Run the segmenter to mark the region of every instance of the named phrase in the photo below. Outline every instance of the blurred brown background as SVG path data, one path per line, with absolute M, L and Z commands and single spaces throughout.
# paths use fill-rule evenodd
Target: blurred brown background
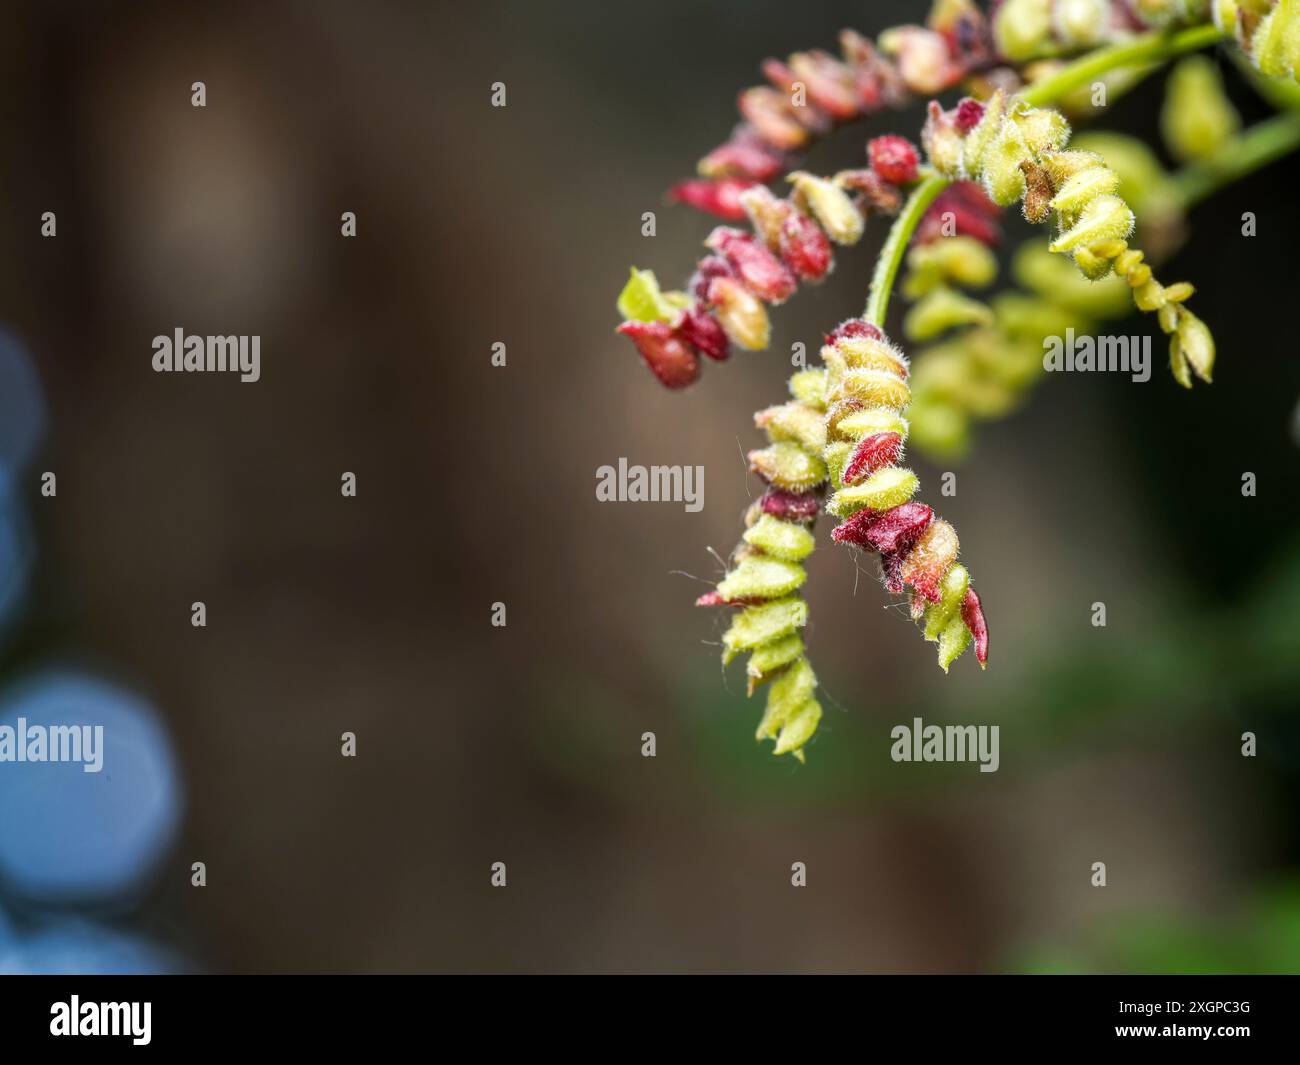
M 518 4 L 15 4 L 3 11 L 5 209 L 0 212 L 0 317 L 28 339 L 50 398 L 50 441 L 36 468 L 59 472 L 58 501 L 34 501 L 41 556 L 32 614 L 6 669 L 73 645 L 153 696 L 172 730 L 187 785 L 186 827 L 152 894 L 124 918 L 216 971 L 1006 970 L 1057 958 L 1065 969 L 1126 966 L 1105 944 L 1120 921 L 1235 930 L 1297 863 L 1296 623 L 1280 590 L 1297 565 L 1297 456 L 1287 428 L 1300 386 L 1292 345 L 1293 253 L 1300 217 L 1280 170 L 1258 176 L 1198 210 L 1195 236 L 1169 270 L 1200 283 L 1198 310 L 1220 335 L 1219 380 L 1189 396 L 1168 379 L 1158 338 L 1153 380 L 1049 378 L 1014 418 L 987 427 L 943 511 L 959 529 L 994 631 L 989 671 L 964 658 L 946 678 L 865 565 L 824 541 L 810 568 L 811 654 L 829 698 L 825 729 L 800 768 L 751 741 L 761 704 L 716 666 L 721 618 L 690 606 L 735 540 L 754 487 L 740 454 L 757 440 L 750 415 L 782 394 L 789 349 L 860 309 L 880 229 L 777 314 L 772 351 L 711 365 L 689 393 L 665 393 L 615 335 L 614 299 L 631 263 L 683 282 L 711 223 L 661 198 L 727 130 L 760 59 L 920 17 L 924 4 L 664 3 L 650 8 Z M 889 729 L 912 720 L 1002 724 L 1001 771 L 891 763 Z M 175 329 L 262 335 L 262 381 L 151 372 L 151 337 Z M 618 461 L 706 466 L 705 508 L 596 503 L 595 469 Z M 867 134 L 919 131 L 919 108 L 847 130 L 809 160 L 818 172 L 859 160 Z M 1115 108 L 1116 125 L 1154 131 L 1159 79 Z M 1245 209 L 1265 219 L 1249 246 L 1236 235 Z M 1261 734 L 1261 758 L 1240 758 L 1242 730 Z M 1259 498 L 1240 497 L 1241 470 L 1259 474 Z M 489 864 L 507 862 L 509 888 L 489 887 Z M 339 757 L 341 731 L 358 733 L 359 757 Z M 209 887 L 189 887 L 191 861 L 207 862 Z M 208 628 L 189 626 L 191 601 L 208 603 Z M 38 235 L 44 210 L 58 212 L 58 239 Z M 357 212 L 358 237 L 340 237 L 340 212 Z M 642 211 L 658 211 L 658 237 L 640 236 Z M 341 472 L 359 476 L 357 499 L 340 498 Z M 809 887 L 789 886 L 794 860 L 808 863 Z M 508 108 L 489 107 L 492 82 L 507 83 Z M 1107 862 L 1109 887 L 1089 887 L 1095 860 Z M 658 734 L 658 758 L 639 757 L 645 730 Z M 1107 603 L 1108 628 L 1089 625 L 1092 602 Z M 489 365 L 492 342 L 508 344 L 507 368 Z M 193 81 L 207 83 L 208 107 L 190 107 Z M 509 606 L 505 630 L 488 624 L 496 600 Z M 941 470 L 918 465 L 930 497 Z

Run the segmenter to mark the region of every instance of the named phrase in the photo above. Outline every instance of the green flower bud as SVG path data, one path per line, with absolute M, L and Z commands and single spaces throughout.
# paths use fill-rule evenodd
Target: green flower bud
M 722 639 L 724 647 L 723 664 L 727 664 L 737 655 L 788 636 L 807 623 L 808 605 L 798 598 L 788 598 L 745 608 L 734 619 Z
M 1220 74 L 1214 63 L 1202 56 L 1192 56 L 1179 63 L 1171 72 L 1161 116 L 1162 133 L 1171 153 L 1178 159 L 1186 161 L 1204 158 L 1212 154 L 1240 129 L 1240 116 L 1225 95 Z
M 802 565 L 760 555 L 751 555 L 740 562 L 717 586 L 717 590 L 724 599 L 774 599 L 789 595 L 802 585 L 807 577 Z
M 800 202 L 822 227 L 831 240 L 843 245 L 855 244 L 862 236 L 864 229 L 864 218 L 848 194 L 840 187 L 829 180 L 804 172 L 795 172 L 787 178 L 795 187 L 796 196 Z
M 808 453 L 795 444 L 783 441 L 772 444 L 767 448 L 751 452 L 748 457 L 752 469 L 776 487 L 793 492 L 807 491 L 825 480 L 827 471 L 824 463 L 818 455 Z
M 962 166 L 965 173 L 970 179 L 978 179 L 982 173 L 982 159 L 1003 123 L 1006 109 L 1006 92 L 999 87 L 986 102 L 983 116 L 966 137 L 962 151 Z
M 947 673 L 952 663 L 964 652 L 971 642 L 972 635 L 959 613 L 942 631 L 939 637 L 938 660 L 940 667 Z
M 813 407 L 795 402 L 791 402 L 759 411 L 755 416 L 755 426 L 765 429 L 771 441 L 791 441 L 810 451 L 820 451 L 826 444 L 825 420 L 822 413 Z
M 1207 383 L 1211 381 L 1216 352 L 1212 333 L 1203 321 L 1190 312 L 1184 309 L 1174 336 L 1182 355 L 1194 373 Z
M 1019 129 L 1022 138 L 1032 153 L 1036 156 L 1040 154 L 1061 149 L 1069 140 L 1070 128 L 1066 119 L 1059 111 L 1049 108 L 1032 108 L 1015 115 L 1013 120 Z
M 833 489 L 843 488 L 843 475 L 855 445 L 848 441 L 838 441 L 828 445 L 823 452 L 823 457 L 828 470 L 828 480 Z
M 1276 6 L 1260 21 L 1251 40 L 1251 54 L 1258 69 L 1269 77 L 1288 77 L 1300 70 L 1300 0 L 1278 0 Z
M 946 287 L 941 287 L 933 290 L 912 306 L 904 320 L 903 326 L 904 332 L 909 339 L 920 342 L 931 339 L 953 328 L 965 325 L 991 325 L 994 318 L 992 310 L 985 304 Z
M 761 647 L 754 651 L 746 667 L 747 674 L 750 679 L 751 692 L 757 685 L 770 678 L 774 673 L 802 656 L 804 645 L 800 636 L 794 634 Z
M 799 658 L 788 669 L 773 680 L 768 696 L 765 712 L 756 732 L 756 739 L 774 738 L 783 727 L 802 710 L 812 698 L 817 682 L 811 666 L 806 658 Z
M 984 186 L 991 199 L 1000 206 L 1009 206 L 1019 201 L 1026 191 L 1025 175 L 1020 167 L 1021 162 L 1031 158 L 1030 152 L 1017 126 L 1011 122 L 1004 122 L 995 135 L 983 157 L 982 176 Z
M 746 543 L 772 557 L 790 562 L 798 562 L 805 558 L 814 550 L 815 542 L 812 533 L 802 525 L 782 520 L 764 513 L 745 533 L 743 538 Z
M 989 247 L 975 238 L 963 235 L 957 235 L 913 247 L 908 256 L 909 275 L 904 287 L 905 294 L 915 299 L 948 280 L 967 288 L 985 288 L 995 280 L 997 272 L 997 258 Z
M 1110 259 L 1096 254 L 1091 248 L 1081 247 L 1074 250 L 1072 257 L 1080 273 L 1090 282 L 1096 282 L 1106 277 L 1112 271 L 1112 263 Z
M 804 762 L 804 754 L 801 748 L 814 733 L 823 713 L 821 706 L 815 699 L 810 699 L 787 720 L 776 741 L 773 751 L 773 756 L 791 752 L 800 762 Z
M 747 287 L 730 277 L 717 277 L 709 285 L 709 301 L 713 306 L 717 320 L 732 341 L 745 350 L 761 350 L 767 347 L 770 339 L 770 318 L 764 305 Z
M 871 434 L 883 432 L 893 432 L 906 439 L 909 433 L 909 422 L 892 411 L 879 408 L 873 408 L 852 413 L 840 419 L 837 426 L 838 433 L 858 439 Z
M 1053 184 L 1058 188 L 1080 171 L 1094 166 L 1105 165 L 1107 161 L 1093 151 L 1080 150 L 1076 148 L 1072 149 L 1045 153 L 1039 159 L 1040 164 L 1044 166 Z M 1085 138 L 1081 137 L 1076 139 L 1076 146 Z
M 947 572 L 939 585 L 940 601 L 928 607 L 925 614 L 924 636 L 927 641 L 935 642 L 953 617 L 957 616 L 969 585 L 969 573 L 963 565 L 955 564 Z
M 1132 231 L 1134 223 L 1134 214 L 1123 200 L 1113 195 L 1102 195 L 1091 201 L 1081 212 L 1077 222 L 1048 246 L 1052 252 L 1064 252 L 1109 240 L 1126 238 Z
M 1105 166 L 1092 166 L 1079 171 L 1058 187 L 1058 192 L 1048 205 L 1064 215 L 1075 216 L 1090 202 L 1099 196 L 1116 193 L 1120 184 L 1119 174 Z
M 860 484 L 843 488 L 834 494 L 828 506 L 829 511 L 842 518 L 846 518 L 865 507 L 875 510 L 885 510 L 899 505 L 910 499 L 919 486 L 919 479 L 911 470 L 895 467 L 887 467 L 877 471 Z
M 1032 58 L 1049 41 L 1051 30 L 1051 0 L 1006 0 L 998 10 L 993 21 L 993 34 L 997 49 L 1003 56 L 1015 64 Z
M 809 368 L 793 374 L 789 380 L 789 389 L 792 396 L 801 403 L 820 409 L 824 408 L 826 385 L 826 371 L 819 368 Z

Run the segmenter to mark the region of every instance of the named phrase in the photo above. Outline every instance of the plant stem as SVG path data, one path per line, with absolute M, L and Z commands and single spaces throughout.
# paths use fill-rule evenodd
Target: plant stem
M 883 329 L 892 288 L 903 257 L 916 227 L 933 201 L 950 183 L 949 179 L 936 172 L 928 175 L 913 191 L 899 216 L 895 220 L 877 261 L 864 316 L 866 321 Z
M 1229 140 L 1209 156 L 1190 165 L 1172 176 L 1172 182 L 1184 207 L 1190 207 L 1222 188 L 1287 154 L 1300 148 L 1300 113 L 1284 113 L 1259 123 Z
M 1074 90 L 1090 83 L 1114 68 L 1162 61 L 1212 45 L 1223 39 L 1224 35 L 1211 23 L 1171 33 L 1149 33 L 1099 49 L 1064 67 L 1056 73 L 1026 88 L 1020 95 L 1032 106 L 1045 106 Z
M 1159 32 L 1146 34 L 1099 49 L 1065 66 L 1055 74 L 1026 88 L 1020 95 L 1031 106 L 1047 106 L 1075 89 L 1088 84 L 1110 70 L 1120 67 L 1158 62 L 1211 45 L 1223 39 L 1224 35 L 1211 23 L 1171 33 Z M 891 293 L 902 260 L 912 236 L 927 208 L 952 180 L 932 171 L 913 191 L 903 210 L 895 220 L 876 265 L 864 316 L 867 321 L 883 329 Z M 1261 160 L 1266 162 L 1282 151 L 1277 151 Z

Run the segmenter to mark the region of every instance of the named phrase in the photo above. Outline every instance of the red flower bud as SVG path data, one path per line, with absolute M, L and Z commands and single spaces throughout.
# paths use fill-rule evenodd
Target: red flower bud
M 919 173 L 919 157 L 916 148 L 903 137 L 895 135 L 887 135 L 873 139 L 867 144 L 868 157 L 872 168 L 886 181 L 896 185 L 906 185 L 916 181 Z
M 955 120 L 958 128 L 964 135 L 969 134 L 982 119 L 985 112 L 985 105 L 972 97 L 965 97 L 960 101 L 956 110 Z
M 701 304 L 695 304 L 686 310 L 677 326 L 677 331 L 680 336 L 704 354 L 716 360 L 725 360 L 729 352 L 729 341 L 724 329 L 712 314 Z
M 716 181 L 704 179 L 690 179 L 679 183 L 670 189 L 668 195 L 671 201 L 679 202 L 727 220 L 741 220 L 747 215 L 739 199 L 740 194 L 758 183 L 747 179 L 737 178 L 723 178 Z
M 961 606 L 962 619 L 974 638 L 976 656 L 982 667 L 986 664 L 988 655 L 988 631 L 980 599 L 974 588 L 968 588 Z
M 896 464 L 903 438 L 896 432 L 880 432 L 863 437 L 852 454 L 843 474 L 843 482 L 848 485 L 855 485 L 877 470 Z
M 808 102 L 838 122 L 849 121 L 857 117 L 859 111 L 853 73 L 842 63 L 822 50 L 805 53 L 796 53 L 789 58 L 790 72 L 806 86 Z
M 880 329 L 861 318 L 852 318 L 846 320 L 830 332 L 824 335 L 825 344 L 832 345 L 841 338 L 864 337 L 871 339 L 882 339 L 883 335 Z
M 701 176 L 712 179 L 735 177 L 761 182 L 767 182 L 778 176 L 785 167 L 785 161 L 781 154 L 775 151 L 761 141 L 751 127 L 742 126 L 740 131 L 727 142 L 713 150 L 700 161 L 698 169 Z
M 837 542 L 854 544 L 865 549 L 881 552 L 883 562 L 886 556 L 896 556 L 899 578 L 898 589 L 890 588 L 896 594 L 902 590 L 901 566 L 907 550 L 933 519 L 933 510 L 927 505 L 912 501 L 884 511 L 860 510 L 832 531 L 832 538 Z
M 739 279 L 759 298 L 770 303 L 781 303 L 797 289 L 797 279 L 781 261 L 752 235 L 724 227 L 717 227 L 705 242 L 707 247 L 724 255 L 730 263 Z
M 816 281 L 825 276 L 832 266 L 833 256 L 831 244 L 827 236 L 814 220 L 797 210 L 791 210 L 780 226 L 779 235 L 779 251 L 784 264 L 800 279 L 806 281 Z
M 761 508 L 763 512 L 785 521 L 796 522 L 806 522 L 815 519 L 820 509 L 820 503 L 815 493 L 793 493 L 770 487 L 761 498 Z
M 677 335 L 667 322 L 625 321 L 617 331 L 631 338 L 648 366 L 662 384 L 671 389 L 682 389 L 694 382 L 699 374 L 699 362 L 697 352 L 689 343 Z
M 690 279 L 687 286 L 689 293 L 699 300 L 707 302 L 710 284 L 717 277 L 735 277 L 734 272 L 725 258 L 715 255 L 702 258 L 697 264 L 696 270 Z

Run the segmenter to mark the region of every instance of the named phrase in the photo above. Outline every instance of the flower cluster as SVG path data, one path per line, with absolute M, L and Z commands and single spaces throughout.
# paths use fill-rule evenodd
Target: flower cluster
M 979 180 L 994 203 L 1003 206 L 1021 203 L 1026 221 L 1040 223 L 1055 215 L 1058 235 L 1048 246 L 1051 251 L 1070 256 L 1084 276 L 1095 281 L 1114 273 L 1128 282 L 1138 309 L 1156 313 L 1162 330 L 1171 337 L 1170 368 L 1179 383 L 1191 388 L 1192 374 L 1209 382 L 1216 350 L 1208 327 L 1182 304 L 1194 291 L 1186 282 L 1165 287 L 1156 280 L 1141 251 L 1128 246 L 1135 220 L 1133 209 L 1118 195 L 1119 177 L 1096 152 L 1065 149 L 1071 131 L 1062 114 L 1050 108 L 1035 108 L 998 90 L 983 104 L 968 98 L 948 112 L 932 101 L 922 140 L 935 170 L 956 180 Z
M 910 101 L 912 94 L 933 95 L 955 85 L 993 59 L 987 20 L 971 0 L 937 0 L 924 26 L 906 25 L 884 31 L 874 44 L 850 29 L 840 34 L 841 59 L 819 49 L 791 54 L 785 61 L 769 58 L 761 66 L 769 85 L 742 90 L 737 101 L 742 120 L 728 140 L 699 160 L 698 177 L 678 183 L 670 192 L 671 198 L 728 220 L 740 220 L 746 215 L 739 194 L 756 185 L 771 182 L 798 165 L 799 156 L 814 140 L 838 126 Z
M 896 595 L 910 587 L 912 617 L 923 622 L 925 638 L 938 643 L 938 662 L 944 670 L 974 641 L 976 656 L 982 668 L 988 660 L 988 633 L 979 597 L 971 586 L 968 571 L 957 560 L 959 543 L 956 531 L 927 505 L 911 500 L 920 484 L 915 473 L 898 465 L 909 429 L 903 414 L 911 401 L 907 361 L 878 328 L 860 319 L 848 320 L 830 334 L 821 354 L 824 363 L 827 442 L 824 453 L 831 495 L 826 508 L 843 521 L 833 532 L 833 540 L 880 553 L 885 589 Z
M 768 487 L 746 514 L 746 530 L 722 582 L 695 602 L 702 606 L 727 606 L 740 610 L 723 636 L 723 664 L 748 652 L 749 693 L 772 681 L 757 738 L 775 740 L 774 754 L 792 753 L 802 761 L 802 748 L 814 733 L 823 711 L 814 696 L 817 682 L 799 633 L 807 622 L 808 608 L 798 593 L 807 578 L 803 563 L 815 546 L 811 530 L 828 486 L 834 492 L 826 508 L 844 521 L 833 532 L 834 540 L 880 553 L 885 589 L 897 595 L 910 588 L 912 617 L 921 622 L 927 639 L 938 643 L 938 664 L 945 670 L 973 642 L 981 667 L 988 661 L 988 631 L 980 601 L 965 567 L 957 562 L 958 540 L 955 530 L 925 505 L 911 500 L 919 482 L 914 473 L 898 466 L 909 427 L 902 415 L 910 400 L 906 361 L 874 325 L 852 318 L 828 334 L 821 354 L 825 368 L 800 370 L 790 378 L 791 401 L 758 412 L 754 421 L 769 437 L 769 446 L 749 453 L 750 468 Z
M 747 669 L 749 694 L 770 680 L 766 707 L 755 738 L 775 740 L 774 754 L 790 753 L 803 762 L 803 747 L 814 733 L 823 712 L 814 695 L 816 680 L 799 631 L 807 623 L 807 606 L 797 593 L 807 577 L 802 562 L 815 549 L 812 527 L 820 509 L 827 471 L 822 454 L 826 440 L 824 376 L 819 370 L 797 372 L 790 380 L 791 401 L 756 413 L 755 424 L 766 431 L 770 446 L 749 453 L 750 467 L 768 486 L 762 497 L 748 509 L 742 542 L 733 553 L 729 571 L 714 591 L 698 598 L 697 606 L 732 606 L 740 609 L 723 637 L 723 665 L 729 664 L 738 654 L 750 653 Z
M 625 320 L 618 331 L 632 339 L 651 371 L 668 388 L 684 388 L 698 377 L 701 353 L 718 360 L 727 358 L 731 342 L 745 350 L 760 350 L 768 346 L 771 326 L 765 305 L 780 304 L 795 292 L 800 282 L 818 282 L 834 268 L 832 244 L 853 245 L 862 238 L 866 219 L 874 213 L 895 214 L 902 203 L 902 189 L 919 179 L 919 153 L 914 145 L 900 136 L 883 136 L 867 144 L 868 167 L 842 171 L 827 179 L 798 170 L 787 177 L 793 191 L 783 199 L 758 184 L 738 196 L 753 228 L 752 234 L 726 225 L 715 228 L 704 243 L 711 253 L 700 260 L 684 292 L 662 292 L 652 272 L 635 269 L 617 304 Z

